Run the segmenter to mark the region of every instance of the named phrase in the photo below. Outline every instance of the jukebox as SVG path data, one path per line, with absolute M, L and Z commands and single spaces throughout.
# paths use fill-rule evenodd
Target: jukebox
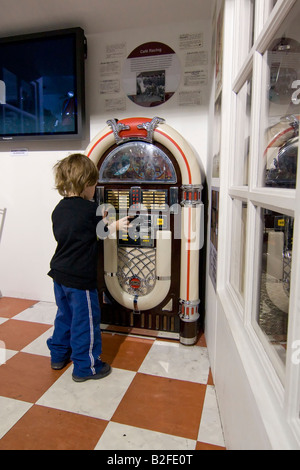
M 200 168 L 193 150 L 183 138 L 162 119 L 156 117 L 151 120 L 147 118 L 135 118 L 107 121 L 107 126 L 95 137 L 86 150 L 86 155 L 93 160 L 99 170 L 99 181 L 96 191 L 98 210 L 107 213 L 110 220 L 130 216 L 131 223 L 127 231 L 111 235 L 103 240 L 103 249 L 99 254 L 98 287 L 103 323 L 132 328 L 178 334 L 181 344 L 190 345 L 195 344 L 198 333 L 200 296 L 199 291 L 199 255 L 204 242 L 204 207 L 201 201 L 202 182 Z

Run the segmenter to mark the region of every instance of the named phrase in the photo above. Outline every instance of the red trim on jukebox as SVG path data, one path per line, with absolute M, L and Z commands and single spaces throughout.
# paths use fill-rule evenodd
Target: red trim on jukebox
M 187 285 L 186 300 L 189 301 L 190 293 L 190 273 L 191 253 L 190 247 L 191 239 L 191 210 L 189 207 L 188 212 L 189 210 L 188 219 L 188 225 L 189 229 L 188 236 L 187 244 L 188 242 L 187 257 Z
M 91 154 L 101 141 L 103 140 L 113 133 L 111 130 L 110 132 L 109 132 L 100 138 L 93 146 L 88 153 L 87 157 L 88 156 L 89 158 Z
M 171 141 L 174 144 L 181 154 L 183 158 L 187 168 L 189 180 L 189 184 L 192 184 L 192 180 L 191 171 L 188 161 L 184 153 L 177 143 L 169 136 L 160 130 L 157 129 L 154 131 L 160 134 L 164 137 Z
M 121 120 L 118 122 L 130 127 L 130 129 L 126 130 L 121 130 L 119 134 L 121 138 L 132 137 L 143 138 L 147 137 L 147 130 L 142 128 L 143 129 L 139 129 L 137 126 L 147 122 L 151 122 L 151 119 L 147 118 L 126 118 L 128 119 Z

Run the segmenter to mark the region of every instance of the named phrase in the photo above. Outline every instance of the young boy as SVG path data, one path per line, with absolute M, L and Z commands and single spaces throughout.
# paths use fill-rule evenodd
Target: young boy
M 98 172 L 93 162 L 85 155 L 73 154 L 59 162 L 54 166 L 56 188 L 63 197 L 52 213 L 53 233 L 58 245 L 50 264 L 49 276 L 53 278 L 55 297 L 58 309 L 54 325 L 53 336 L 46 341 L 51 353 L 51 367 L 56 370 L 64 368 L 71 359 L 74 367 L 72 376 L 74 381 L 81 382 L 91 379 L 100 379 L 108 375 L 111 371 L 110 365 L 101 361 L 100 356 L 102 349 L 102 345 L 100 325 L 100 309 L 97 288 L 97 251 L 98 245 L 96 227 L 102 218 L 96 215 L 97 203 L 92 200 L 98 179 Z M 125 217 L 106 228 L 108 234 L 113 230 L 126 229 L 129 219 Z

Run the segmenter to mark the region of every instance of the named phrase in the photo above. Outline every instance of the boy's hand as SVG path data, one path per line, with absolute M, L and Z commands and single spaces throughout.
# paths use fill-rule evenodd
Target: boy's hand
M 109 225 L 108 227 L 111 234 L 115 233 L 115 232 L 120 230 L 125 231 L 127 231 L 128 228 L 130 223 L 129 218 L 128 216 L 127 216 L 123 218 L 115 221 L 110 224 Z
M 125 217 L 116 221 L 116 229 L 118 230 L 127 231 L 128 228 L 130 223 L 129 218 L 128 216 Z

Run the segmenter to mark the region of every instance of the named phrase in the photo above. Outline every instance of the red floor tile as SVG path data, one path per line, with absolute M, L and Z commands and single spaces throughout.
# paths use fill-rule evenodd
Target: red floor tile
M 9 319 L 0 325 L 0 340 L 4 342 L 7 349 L 19 351 L 4 364 L 0 366 L 0 396 L 28 402 L 33 405 L 0 440 L 0 450 L 93 450 L 108 425 L 108 421 L 66 411 L 35 405 L 36 401 L 44 394 L 65 371 L 53 371 L 50 366 L 50 357 L 20 352 L 25 347 L 49 329 L 50 325 L 16 320 L 12 317 L 36 303 L 37 301 L 8 298 L 0 298 L 0 317 Z M 197 450 L 226 450 L 225 448 L 197 441 L 206 389 L 206 384 L 202 384 L 138 373 L 141 365 L 155 341 L 153 338 L 144 338 L 136 336 L 129 336 L 102 332 L 103 350 L 101 358 L 116 368 L 136 372 L 135 376 L 124 395 L 111 420 L 123 424 L 194 440 Z M 196 346 L 206 347 L 205 336 L 201 334 Z M 213 385 L 213 378 L 210 370 L 208 384 Z
M 32 322 L 28 322 L 19 320 L 10 319 L 4 323 L 0 325 L 0 340 L 4 341 L 6 348 L 19 351 L 29 344 L 46 331 L 50 329 L 50 325 L 41 324 Z
M 22 299 L 7 297 L 3 297 L 1 298 L 0 299 L 0 317 L 9 318 L 13 317 L 14 316 L 37 303 L 39 301 L 32 300 Z
M 10 398 L 26 401 L 31 403 L 35 403 L 61 375 L 66 370 L 58 371 L 52 370 L 50 366 L 50 358 L 19 352 L 0 367 L 0 395 Z
M 105 429 L 108 423 L 107 421 L 45 407 L 34 405 L 29 410 L 8 432 L 0 441 L 0 450 L 93 450 Z
M 207 347 L 205 336 L 203 332 L 200 332 L 199 335 L 196 345 L 202 347 Z
M 114 367 L 133 371 L 137 371 L 141 365 L 150 349 L 154 341 L 153 340 L 133 337 L 128 337 L 123 335 L 102 333 L 102 340 L 103 346 L 102 348 L 103 352 L 101 355 L 101 359 Z
M 196 440 L 198 433 L 206 388 L 206 385 L 137 373 L 115 413 L 112 418 L 112 421 L 187 438 Z
M 206 443 L 200 442 L 198 441 L 196 445 L 195 451 L 196 450 L 226 450 L 226 448 Z
M 209 370 L 209 374 L 208 378 L 207 385 L 211 385 L 214 386 L 214 382 L 212 374 L 211 367 Z

